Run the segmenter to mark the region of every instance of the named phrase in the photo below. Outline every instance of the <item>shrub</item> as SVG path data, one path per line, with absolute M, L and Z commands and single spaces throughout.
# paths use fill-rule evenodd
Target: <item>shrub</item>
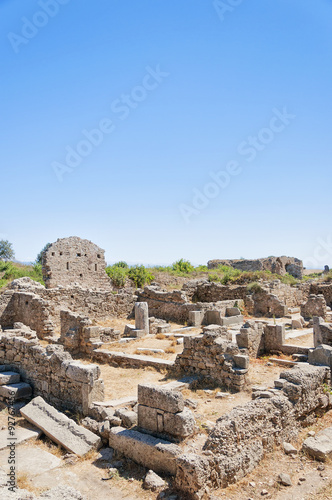
M 117 267 L 127 269 L 129 268 L 128 264 L 124 261 L 120 261 L 116 263 L 115 263 L 113 267 Z
M 173 263 L 172 267 L 173 271 L 176 271 L 181 273 L 188 274 L 194 271 L 194 266 L 187 260 L 181 259 Z
M 133 281 L 136 287 L 140 288 L 144 286 L 145 284 L 149 284 L 153 281 L 154 277 L 151 272 L 142 265 L 140 266 L 135 266 L 130 268 L 128 273 L 128 277 Z
M 214 273 L 208 275 L 208 281 L 211 282 L 219 282 L 220 280 L 220 276 L 218 274 Z
M 208 271 L 208 267 L 205 265 L 200 265 L 196 267 L 196 270 L 199 272 L 206 272 Z
M 106 272 L 112 281 L 113 284 L 118 287 L 123 287 L 125 284 L 128 272 L 124 267 L 119 267 L 116 265 L 112 265 L 114 266 L 109 266 L 105 268 Z

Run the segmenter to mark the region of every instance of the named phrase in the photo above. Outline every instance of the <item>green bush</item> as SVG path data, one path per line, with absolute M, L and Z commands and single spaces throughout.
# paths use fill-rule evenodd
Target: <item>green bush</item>
M 122 287 L 125 285 L 126 279 L 128 275 L 128 271 L 129 270 L 124 267 L 119 266 L 115 264 L 116 265 L 106 267 L 106 272 L 112 281 L 113 284 L 118 287 Z
M 208 281 L 211 282 L 220 282 L 220 277 L 218 274 L 214 273 L 213 273 L 208 275 Z
M 120 261 L 116 263 L 115 262 L 114 267 L 117 267 L 127 269 L 129 268 L 128 264 L 124 261 Z
M 42 274 L 41 265 L 37 264 L 33 266 L 24 266 L 19 264 L 15 264 L 11 262 L 2 263 L 0 265 L 0 272 L 3 274 L 0 280 L 0 288 L 4 286 L 15 279 L 18 279 L 24 277 L 29 277 L 33 280 L 44 284 Z
M 172 264 L 172 270 L 178 272 L 185 274 L 188 274 L 194 271 L 194 267 L 188 260 L 180 259 Z
M 149 284 L 153 281 L 154 277 L 151 272 L 142 265 L 140 266 L 135 266 L 130 268 L 128 272 L 128 276 L 134 283 L 136 287 L 140 288 L 144 286 L 145 284 Z
M 195 270 L 199 272 L 206 272 L 208 271 L 208 267 L 205 265 L 200 265 L 196 267 Z

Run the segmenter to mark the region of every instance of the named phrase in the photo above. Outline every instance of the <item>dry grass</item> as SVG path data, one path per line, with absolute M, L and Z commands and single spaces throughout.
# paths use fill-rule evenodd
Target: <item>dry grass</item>
M 43 435 L 38 439 L 30 443 L 32 445 L 54 455 L 59 458 L 62 458 L 68 451 L 61 447 L 61 445 L 55 444 L 51 439 L 44 435 Z
M 26 473 L 18 472 L 17 477 L 17 484 L 18 488 L 26 490 L 39 496 L 39 495 L 45 491 L 49 488 L 37 488 L 34 486 L 33 479 L 30 479 L 28 473 Z
M 176 351 L 174 347 L 168 347 L 165 351 L 166 354 L 172 354 L 176 353 Z M 174 345 L 173 343 L 172 345 Z M 175 344 L 176 346 L 176 343 Z
M 163 340 L 167 338 L 166 337 L 163 333 L 160 333 L 156 334 L 155 338 L 159 340 Z
M 100 365 L 101 375 L 104 381 L 105 391 L 105 400 L 116 399 L 123 397 L 124 395 L 129 396 L 137 396 L 137 385 L 140 383 L 151 383 L 159 385 L 165 378 L 164 374 L 156 371 L 152 368 L 148 367 L 140 369 L 123 368 L 119 367 L 114 367 L 104 364 L 106 365 Z

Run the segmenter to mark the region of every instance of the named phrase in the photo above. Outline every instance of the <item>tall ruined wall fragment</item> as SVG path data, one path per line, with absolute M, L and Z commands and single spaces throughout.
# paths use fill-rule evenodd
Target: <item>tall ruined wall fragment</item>
M 53 288 L 60 285 L 67 286 L 77 282 L 81 287 L 100 288 L 110 288 L 110 280 L 105 271 L 106 264 L 103 250 L 89 240 L 83 239 L 76 237 L 71 237 L 67 238 L 59 239 L 56 242 L 51 244 L 44 254 L 42 260 L 43 278 L 47 288 Z

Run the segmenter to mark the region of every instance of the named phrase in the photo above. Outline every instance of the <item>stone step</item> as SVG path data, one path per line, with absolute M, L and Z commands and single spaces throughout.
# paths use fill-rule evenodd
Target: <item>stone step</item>
M 11 384 L 15 384 L 20 382 L 20 374 L 16 372 L 10 371 L 0 372 L 0 386 L 5 385 Z
M 32 394 L 32 389 L 30 385 L 26 383 L 22 382 L 18 383 L 17 383 L 9 385 L 0 385 L 0 396 L 4 399 L 11 399 L 16 400 L 30 397 Z

